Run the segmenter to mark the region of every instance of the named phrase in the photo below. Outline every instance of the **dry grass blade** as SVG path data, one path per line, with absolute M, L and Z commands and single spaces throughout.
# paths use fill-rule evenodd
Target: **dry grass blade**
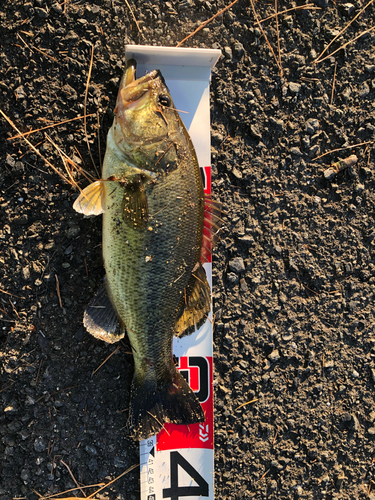
M 46 164 L 52 168 L 54 172 L 58 174 L 64 181 L 70 184 L 69 179 L 68 179 L 52 164 L 32 145 L 28 139 L 26 139 L 22 133 L 15 125 L 5 114 L 1 109 L 0 113 L 12 127 L 19 135 L 29 146 Z
M 9 384 L 6 386 L 0 389 L 0 393 L 6 390 L 11 387 L 14 383 L 13 381 L 11 384 Z
M 19 33 L 17 33 L 17 37 L 21 40 L 28 49 L 31 50 L 30 46 L 26 43 Z
M 362 13 L 374 0 L 370 0 L 350 22 L 343 28 L 340 32 L 327 46 L 321 53 L 313 63 L 314 64 L 320 63 L 321 62 L 332 55 L 326 56 L 325 58 L 321 59 L 322 56 L 335 41 L 345 32 L 348 28 Z M 345 44 L 342 48 L 352 42 L 347 42 L 349 43 Z M 337 51 L 333 52 L 336 53 Z
M 100 483 L 102 484 L 91 484 L 93 485 L 79 487 L 83 494 L 82 489 L 93 488 L 97 486 L 101 486 L 96 491 L 87 497 L 85 496 L 86 499 L 89 500 L 93 499 L 98 493 L 117 481 L 130 472 L 140 466 L 139 464 L 135 464 L 130 467 L 123 472 L 118 476 L 113 479 L 106 484 Z M 57 499 L 60 500 L 82 500 L 82 497 L 60 497 L 60 495 L 66 495 L 64 494 L 75 490 L 78 488 L 72 488 L 72 489 L 53 494 L 53 495 L 44 496 L 40 495 L 37 491 L 33 490 L 39 497 L 45 500 Z M 65 466 L 69 468 L 64 462 Z
M 332 105 L 334 97 L 335 86 L 336 80 L 337 62 L 336 60 L 335 62 L 334 75 L 333 80 L 331 96 L 331 99 L 330 104 Z
M 277 427 L 277 428 L 274 439 L 272 445 L 273 446 L 274 446 L 278 435 L 279 427 Z
M 115 482 L 125 475 L 133 470 L 138 467 L 139 467 L 139 464 L 134 464 L 134 465 L 130 467 L 125 471 L 117 477 L 108 483 L 104 486 L 100 488 L 95 492 L 88 497 L 86 498 L 91 499 L 95 496 L 95 495 Z M 66 499 L 62 499 L 60 500 L 64 500 Z
M 39 498 L 43 498 L 44 500 L 53 499 L 54 499 L 64 494 L 69 493 L 76 490 L 78 488 L 73 488 L 66 490 L 63 492 L 58 493 L 48 496 L 43 496 L 36 491 L 37 490 L 32 490 Z M 105 485 L 105 483 L 97 483 L 99 484 L 95 484 L 86 486 L 81 486 L 80 490 L 96 487 L 101 487 Z M 82 498 L 74 497 L 69 497 L 64 499 L 63 498 L 58 500 L 82 500 Z
M 46 137 L 49 142 L 53 145 L 59 154 L 65 168 L 66 173 L 67 172 L 69 180 L 68 182 L 73 186 L 79 189 L 80 189 L 78 185 L 75 181 L 71 172 L 68 166 L 68 162 L 65 158 L 63 153 L 59 147 L 54 143 L 50 137 L 46 134 Z M 74 164 L 75 163 L 70 160 L 69 161 L 74 165 Z
M 314 61 L 314 64 L 319 63 L 320 63 L 331 57 L 339 51 L 363 36 L 364 35 L 374 30 L 375 28 L 375 27 L 373 27 L 369 29 L 364 31 L 357 36 L 353 39 L 347 42 L 334 51 L 325 57 L 323 59 Z
M 58 63 L 59 61 L 55 58 L 54 57 L 49 55 L 49 54 L 39 49 L 33 45 L 31 45 L 31 48 L 42 54 L 44 56 L 49 58 L 55 62 Z
M 138 23 L 137 19 L 136 19 L 132 9 L 131 8 L 129 2 L 128 4 L 128 0 L 124 0 L 131 14 L 139 32 L 142 38 L 144 38 L 141 30 Z
M 281 63 L 281 58 L 280 41 L 279 32 L 278 15 L 278 11 L 277 0 L 275 0 L 275 14 L 276 24 L 277 40 L 278 54 L 279 66 L 281 69 L 281 77 L 283 73 Z
M 59 302 L 60 308 L 63 308 L 60 292 L 60 289 L 59 282 L 57 274 L 55 274 L 56 286 L 56 290 Z
M 25 299 L 25 297 L 19 296 L 6 291 L 2 289 L 0 289 L 0 293 L 3 293 L 9 295 L 13 297 L 24 299 Z
M 255 398 L 257 399 L 254 399 L 250 401 L 243 403 L 236 408 L 235 410 L 237 410 L 247 405 L 255 402 L 259 400 L 259 398 Z
M 69 182 L 72 186 L 78 188 L 81 192 L 80 188 L 76 182 L 73 177 L 72 170 L 70 170 L 69 165 L 74 169 L 80 173 L 90 182 L 94 182 L 94 177 L 90 174 L 80 167 L 64 153 L 50 137 L 46 133 L 45 135 L 46 139 L 53 145 L 59 154 L 64 165 L 66 171 L 70 180 Z
M 37 374 L 35 381 L 35 385 L 39 384 L 38 383 L 40 373 L 41 369 L 42 363 L 43 360 L 40 360 L 39 366 Z
M 69 2 L 69 0 L 64 0 L 63 4 L 64 6 L 64 14 L 66 14 L 67 10 L 67 5 Z
M 266 41 L 266 42 L 270 49 L 272 53 L 278 67 L 281 75 L 283 73 L 281 65 L 278 59 L 275 54 L 271 44 L 270 43 L 264 30 L 259 20 L 255 9 L 253 0 L 250 0 L 251 5 L 256 22 L 258 25 Z
M 233 2 L 206 21 L 201 24 L 197 29 L 186 37 L 176 45 L 176 47 L 180 47 L 184 42 L 193 36 L 202 29 L 213 20 L 220 15 L 231 8 L 232 6 L 236 4 L 238 0 L 234 0 Z
M 180 113 L 190 114 L 189 113 L 188 111 L 181 110 L 173 107 L 163 106 L 163 108 L 174 110 L 179 112 Z
M 88 497 L 86 498 L 92 498 L 98 493 L 117 481 L 130 472 L 140 466 L 138 465 L 140 464 L 135 464 L 128 468 L 125 472 L 124 472 L 108 483 L 97 490 Z
M 7 139 L 7 140 L 11 140 L 16 139 L 21 137 L 25 137 L 37 132 L 39 132 L 47 129 L 50 128 L 56 127 L 69 122 L 81 119 L 84 119 L 84 116 L 79 116 L 74 118 L 66 120 L 56 123 L 37 129 L 32 130 L 24 133 L 22 134 L 18 134 Z M 94 114 L 89 114 L 91 115 L 87 115 L 88 117 L 96 115 Z
M 10 298 L 9 297 L 9 301 L 12 308 L 18 318 L 19 320 L 20 318 L 20 317 L 15 307 Z
M 345 147 L 334 149 L 322 154 L 322 155 L 316 157 L 312 160 L 316 160 L 321 158 L 327 155 L 335 152 L 354 148 L 373 143 L 373 141 L 366 141 L 368 142 L 359 143 L 354 145 L 350 145 Z
M 298 6 L 278 12 L 277 15 L 279 17 L 289 12 L 300 10 L 321 10 L 321 8 L 317 7 L 313 4 L 308 4 L 304 5 Z M 258 22 L 262 23 L 276 17 L 276 14 L 273 14 L 263 19 Z
M 255 482 L 257 482 L 261 481 L 266 476 L 270 470 L 269 468 L 261 477 L 260 479 Z
M 90 145 L 88 140 L 87 129 L 87 123 L 86 119 L 87 113 L 86 114 L 87 102 L 88 92 L 89 88 L 89 84 L 91 76 L 93 61 L 94 51 L 94 47 L 95 46 L 91 45 L 91 56 L 86 86 L 84 104 L 84 127 L 85 135 L 87 146 L 91 160 L 96 172 L 98 177 L 100 177 L 96 167 L 96 165 L 92 156 Z
M 19 37 L 24 44 L 30 51 L 35 50 L 40 53 L 44 56 L 49 58 L 55 62 L 59 62 L 57 59 L 45 52 L 38 48 L 33 45 L 28 45 L 23 39 L 20 35 L 21 34 L 17 33 L 18 39 Z M 22 32 L 25 33 L 27 32 Z
M 108 355 L 106 359 L 93 371 L 91 376 L 92 376 L 108 361 L 112 355 L 116 353 L 120 348 L 122 346 L 118 346 L 112 353 Z
M 61 461 L 61 462 L 67 469 L 70 475 L 77 487 L 77 489 L 79 489 L 84 496 L 85 498 L 86 496 L 86 495 L 82 488 L 80 487 L 71 470 L 67 464 L 62 460 Z

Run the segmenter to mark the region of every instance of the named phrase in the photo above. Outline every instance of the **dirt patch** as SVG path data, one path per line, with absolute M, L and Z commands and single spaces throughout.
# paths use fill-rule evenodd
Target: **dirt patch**
M 375 335 L 374 324 L 375 274 L 374 228 L 375 32 L 370 32 L 318 65 L 312 62 L 363 6 L 358 2 L 342 4 L 316 0 L 321 9 L 293 11 L 279 17 L 282 76 L 246 1 L 241 1 L 186 42 L 185 46 L 222 48 L 223 55 L 213 73 L 211 98 L 212 110 L 213 196 L 224 203 L 226 224 L 213 260 L 214 273 L 215 345 L 216 498 L 333 499 L 372 498 L 375 456 Z M 60 492 L 76 486 L 67 467 L 82 486 L 109 480 L 139 461 L 138 445 L 128 438 L 126 424 L 132 366 L 127 340 L 99 370 L 92 374 L 116 348 L 92 339 L 82 328 L 83 310 L 102 281 L 101 219 L 84 219 L 71 208 L 77 194 L 20 139 L 9 140 L 15 133 L 3 119 L 0 134 L 1 175 L 0 180 L 0 304 L 2 375 L 0 500 Z M 173 46 L 226 5 L 222 0 L 167 2 L 144 0 L 132 4 L 143 34 L 142 39 L 123 1 L 66 2 L 13 0 L 0 12 L 2 110 L 23 132 L 82 115 L 92 44 L 94 55 L 87 105 L 89 147 L 97 165 L 104 151 L 106 133 L 111 124 L 118 83 L 124 68 L 124 42 Z M 95 176 L 81 119 L 31 135 L 30 139 L 48 160 L 62 170 L 61 158 L 45 134 L 83 168 Z M 139 499 L 139 469 L 135 469 L 102 493 L 104 499 Z M 331 52 L 374 24 L 375 12 L 372 4 L 331 46 Z M 346 169 L 324 175 L 330 164 L 355 153 L 359 161 Z M 276 24 L 274 19 L 262 24 L 277 54 Z M 260 19 L 273 14 L 273 7 L 257 3 L 256 8 Z M 348 148 L 317 159 L 323 153 L 340 148 Z M 296 5 L 279 3 L 279 12 Z

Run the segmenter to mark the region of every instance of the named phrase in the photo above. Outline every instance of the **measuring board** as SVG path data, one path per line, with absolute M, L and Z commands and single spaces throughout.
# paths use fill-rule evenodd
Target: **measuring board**
M 141 500 L 181 499 L 196 500 L 204 498 L 214 500 L 213 400 L 213 348 L 212 311 L 201 328 L 192 334 L 181 339 L 174 337 L 172 350 L 177 362 L 177 367 L 186 379 L 200 401 L 206 417 L 205 422 L 187 426 L 171 424 L 165 424 L 164 429 L 155 436 L 140 442 L 140 472 Z M 155 69 L 160 69 L 169 89 L 176 108 L 188 112 L 180 114 L 194 145 L 204 181 L 205 194 L 211 194 L 210 114 L 209 101 L 209 87 L 211 71 L 222 51 L 211 49 L 195 49 L 126 45 L 126 60 L 133 58 L 137 61 L 137 78 Z M 207 256 L 209 261 L 203 264 L 211 289 L 212 287 L 212 274 L 211 257 Z

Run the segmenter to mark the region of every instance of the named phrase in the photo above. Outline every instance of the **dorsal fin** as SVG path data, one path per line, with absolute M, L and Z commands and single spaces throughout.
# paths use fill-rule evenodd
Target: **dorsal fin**
M 220 228 L 224 222 L 221 218 L 222 210 L 221 211 L 222 205 L 221 203 L 211 199 L 211 195 L 205 195 L 205 209 L 204 220 L 203 235 L 201 253 L 201 262 L 202 264 L 209 261 L 213 248 L 219 240 L 219 234 Z

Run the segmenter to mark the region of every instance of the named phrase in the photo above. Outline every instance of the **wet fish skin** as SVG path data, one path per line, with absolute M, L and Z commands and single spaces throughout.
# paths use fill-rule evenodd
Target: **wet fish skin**
M 104 296 L 94 300 L 85 312 L 84 324 L 91 334 L 110 342 L 123 338 L 125 326 L 129 337 L 134 357 L 135 370 L 132 384 L 129 421 L 135 439 L 144 439 L 158 432 L 166 422 L 189 424 L 205 421 L 201 405 L 185 380 L 176 369 L 172 357 L 172 338 L 175 330 L 183 331 L 202 324 L 210 309 L 210 290 L 200 260 L 204 215 L 204 191 L 195 152 L 189 136 L 173 103 L 160 72 L 154 71 L 138 80 L 134 79 L 134 68 L 130 63 L 121 83 L 115 111 L 116 116 L 107 138 L 107 147 L 103 167 L 103 180 L 99 182 L 102 192 L 96 204 L 98 213 L 103 212 L 103 256 L 106 273 L 106 287 L 109 299 L 121 324 L 120 332 L 111 313 L 98 312 Z M 75 208 L 85 213 L 84 191 L 75 204 Z

